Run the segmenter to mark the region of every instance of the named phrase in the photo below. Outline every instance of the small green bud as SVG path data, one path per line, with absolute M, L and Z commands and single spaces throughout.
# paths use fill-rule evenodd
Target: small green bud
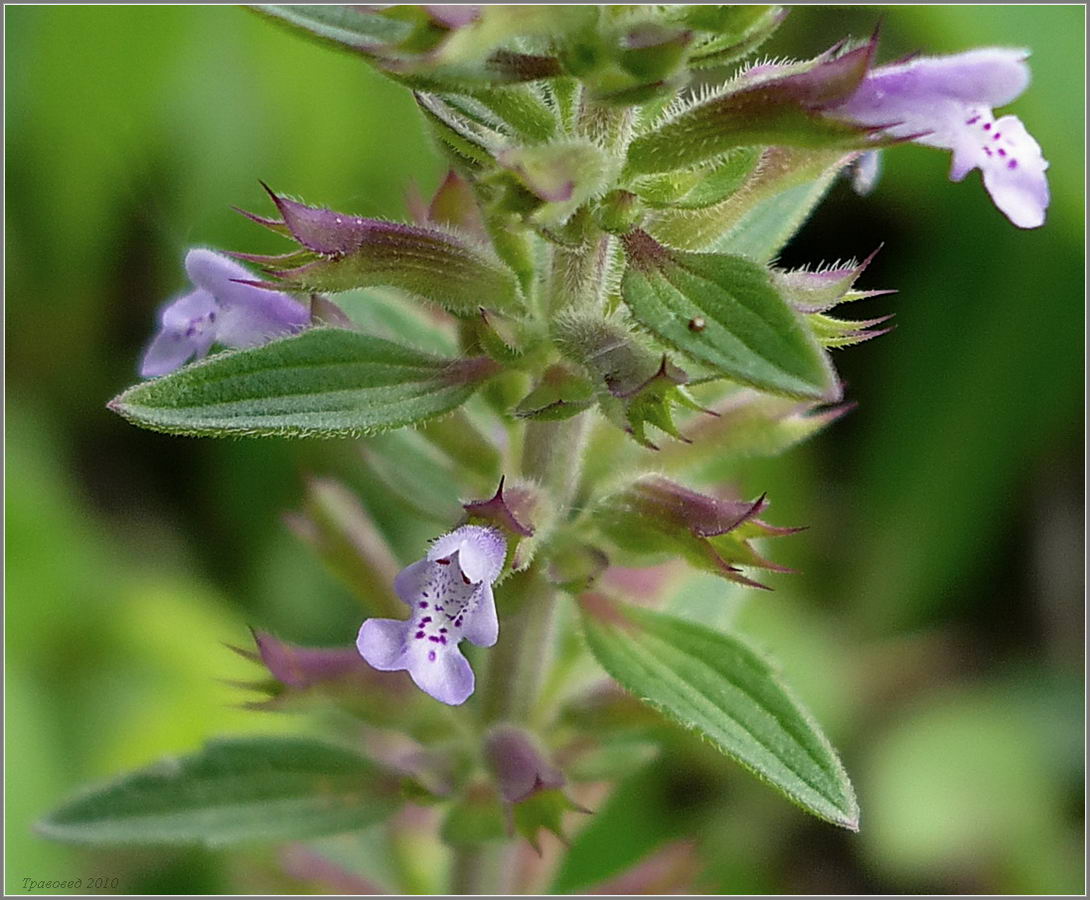
M 595 212 L 597 224 L 605 231 L 615 234 L 625 234 L 641 224 L 643 213 L 642 205 L 636 195 L 626 190 L 616 189 L 605 196 L 600 202 Z
M 511 148 L 500 152 L 496 159 L 538 203 L 528 217 L 537 225 L 560 225 L 582 204 L 602 191 L 607 182 L 610 164 L 603 150 L 589 140 L 571 139 L 527 147 Z
M 590 381 L 558 363 L 546 369 L 539 382 L 514 410 L 516 416 L 528 419 L 559 420 L 569 418 L 583 411 L 593 404 L 595 397 L 594 388 Z

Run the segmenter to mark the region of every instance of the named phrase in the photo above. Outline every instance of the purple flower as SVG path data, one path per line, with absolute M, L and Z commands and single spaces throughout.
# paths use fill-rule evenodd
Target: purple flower
M 252 278 L 252 274 L 236 262 L 210 250 L 197 248 L 186 253 L 185 268 L 196 289 L 166 304 L 160 315 L 160 329 L 144 354 L 140 370 L 143 377 L 164 375 L 178 368 L 194 357 L 203 358 L 214 343 L 237 348 L 260 345 L 275 337 L 297 331 L 309 323 L 309 312 L 304 306 L 285 294 L 238 282 Z
M 495 529 L 468 524 L 435 540 L 425 558 L 403 569 L 394 580 L 395 592 L 412 610 L 409 620 L 369 619 L 362 624 L 356 644 L 360 654 L 371 666 L 382 671 L 407 670 L 417 686 L 434 698 L 449 705 L 461 705 L 474 691 L 474 674 L 458 646 L 463 637 L 478 646 L 491 647 L 498 638 L 498 620 L 491 586 L 502 571 L 506 554 L 506 539 Z
M 953 150 L 951 181 L 961 181 L 973 168 L 981 168 L 985 186 L 996 205 L 1017 227 L 1032 228 L 1042 225 L 1050 197 L 1045 172 L 1048 166 L 1039 146 L 1016 116 L 1006 115 L 996 121 L 991 109 L 1008 104 L 1022 93 L 1029 81 L 1026 50 L 986 48 L 940 58 L 919 58 L 871 70 L 846 102 L 827 111 L 830 115 L 871 126 L 885 125 L 889 136 L 907 138 L 924 145 Z

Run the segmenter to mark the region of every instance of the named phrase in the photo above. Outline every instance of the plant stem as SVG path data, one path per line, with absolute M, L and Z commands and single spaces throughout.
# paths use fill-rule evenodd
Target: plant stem
M 504 593 L 516 601 L 505 616 L 502 639 L 491 652 L 488 674 L 482 692 L 482 721 L 486 726 L 502 720 L 525 721 L 538 694 L 552 648 L 553 617 L 557 591 L 538 566 L 532 566 L 527 572 L 513 577 Z M 523 475 L 536 481 L 549 493 L 559 518 L 565 517 L 576 486 L 587 428 L 587 416 L 578 416 L 561 422 L 532 422 L 528 424 L 524 441 L 522 467 Z
M 453 894 L 464 895 L 473 895 L 483 893 L 483 887 L 481 883 L 486 868 L 482 865 L 486 849 L 480 845 L 472 845 L 458 848 L 453 858 L 451 876 L 451 890 Z
M 490 653 L 489 665 L 481 690 L 481 723 L 486 728 L 500 721 L 526 722 L 536 701 L 554 649 L 554 623 L 558 592 L 545 576 L 544 567 L 534 564 L 524 573 L 512 577 L 504 587 L 506 602 L 500 640 Z M 529 421 L 522 442 L 521 474 L 539 485 L 551 500 L 558 523 L 566 519 L 580 478 L 590 416 L 585 413 L 563 421 Z M 593 309 L 602 307 L 612 238 L 599 229 L 586 209 L 574 216 L 568 230 L 579 246 L 568 248 L 554 245 L 546 285 L 544 311 L 550 317 L 568 308 Z M 509 858 L 514 845 L 492 844 L 456 849 L 451 888 L 457 893 L 501 893 L 514 873 Z M 611 147 L 626 143 L 631 120 L 630 112 L 582 103 L 577 129 Z
M 486 727 L 501 721 L 525 722 L 529 718 L 553 652 L 553 624 L 558 592 L 536 565 L 508 581 L 503 591 L 508 598 L 518 598 L 517 608 L 505 612 L 500 640 L 490 653 L 489 666 L 481 688 L 481 722 Z M 577 484 L 589 417 L 582 415 L 560 422 L 529 422 L 523 446 L 522 475 L 538 482 L 555 503 L 557 517 L 565 517 Z M 512 868 L 505 860 L 513 845 L 494 844 L 456 849 L 451 888 L 456 893 L 502 893 L 505 886 L 501 882 L 512 874 Z

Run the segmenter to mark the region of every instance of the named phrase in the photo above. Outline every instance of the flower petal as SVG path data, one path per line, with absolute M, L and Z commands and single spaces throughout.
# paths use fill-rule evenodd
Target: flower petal
M 421 644 L 413 647 L 407 655 L 409 663 L 406 667 L 417 686 L 434 698 L 449 705 L 461 705 L 473 692 L 475 685 L 474 674 L 468 662 L 456 646 L 431 646 Z
M 394 581 L 394 589 L 399 598 L 411 607 L 415 607 L 425 586 L 433 576 L 434 564 L 430 559 L 424 559 L 413 563 L 399 572 Z
M 959 182 L 974 168 L 982 169 L 985 185 L 997 207 L 1018 227 L 1033 228 L 1043 224 L 1050 197 L 1044 171 L 1048 168 L 1040 147 L 1014 115 L 994 120 L 991 109 L 1016 99 L 1030 81 L 1025 50 L 987 48 L 940 58 L 920 58 L 901 64 L 881 67 L 868 74 L 851 98 L 831 112 L 863 125 L 885 125 L 889 136 L 909 138 L 923 145 L 953 150 L 950 179 Z
M 309 322 L 309 310 L 286 294 L 238 282 L 253 279 L 253 274 L 232 259 L 203 248 L 195 248 L 187 254 L 185 264 L 187 272 L 194 283 L 215 298 L 221 309 L 217 340 L 225 345 L 239 348 L 259 345 L 275 337 L 301 329 Z
M 195 323 L 206 321 L 214 323 L 218 309 L 214 296 L 203 289 L 197 289 L 170 301 L 161 308 L 159 319 L 163 328 L 182 332 Z
M 260 345 L 273 338 L 299 331 L 309 323 L 309 311 L 301 304 L 284 294 L 246 285 L 234 284 L 226 294 L 223 303 L 222 323 L 218 335 L 218 341 L 228 346 L 241 348 Z
M 161 329 L 148 347 L 141 362 L 140 373 L 142 377 L 152 377 L 167 374 L 182 366 L 193 356 L 200 358 L 207 354 L 216 337 L 217 328 L 216 321 L 218 308 L 212 295 L 203 290 L 195 290 L 164 305 L 159 314 Z
M 167 374 L 181 367 L 197 352 L 198 348 L 194 341 L 177 332 L 163 329 L 158 333 L 146 350 L 139 370 L 141 377 L 155 377 Z
M 855 161 L 851 171 L 851 182 L 853 190 L 860 196 L 865 196 L 872 192 L 879 179 L 881 171 L 881 150 L 872 150 L 864 153 Z
M 205 248 L 193 248 L 187 254 L 185 260 L 186 271 L 194 285 L 199 287 L 216 297 L 225 284 L 231 283 L 232 279 L 251 279 L 254 275 L 243 266 L 226 256 Z
M 981 166 L 984 184 L 996 206 L 1017 226 L 1023 228 L 1034 228 L 1043 225 L 1050 197 L 1045 171 L 1048 166 L 1035 139 L 1030 136 L 1018 118 L 1008 114 L 995 122 L 995 133 L 1002 136 L 992 149 L 992 153 Z
M 944 57 L 920 57 L 901 64 L 878 67 L 867 75 L 851 98 L 836 110 L 861 123 L 875 125 L 901 121 L 907 126 L 910 119 L 936 118 L 937 109 L 963 108 L 967 105 L 1004 106 L 1021 94 L 1029 83 L 1028 50 L 984 48 Z
M 466 615 L 463 636 L 476 646 L 487 647 L 493 646 L 498 638 L 499 626 L 492 587 L 487 582 L 481 584 L 478 594 L 477 606 Z
M 506 554 L 506 542 L 499 530 L 477 525 L 466 525 L 438 538 L 429 550 L 427 558 L 433 560 L 449 557 L 456 551 L 459 555 L 459 564 L 463 573 L 474 583 L 486 582 L 492 584 L 502 570 Z
M 367 619 L 361 627 L 357 639 L 357 648 L 363 659 L 376 669 L 383 671 L 393 671 L 407 668 L 406 652 L 408 639 L 408 622 L 390 619 Z

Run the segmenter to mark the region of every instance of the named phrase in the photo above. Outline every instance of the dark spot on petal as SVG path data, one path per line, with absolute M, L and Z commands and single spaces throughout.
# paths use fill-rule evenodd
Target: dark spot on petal
M 991 123 L 986 123 L 982 126 L 984 130 L 990 130 L 992 126 Z
M 977 115 L 966 121 L 966 124 L 969 125 L 975 124 L 981 117 Z
M 993 140 L 997 140 L 1001 138 L 1001 134 L 1000 132 L 996 132 L 993 136 Z
M 985 146 L 983 149 L 987 156 L 991 157 L 993 155 L 991 150 L 989 147 Z
M 432 617 L 428 616 L 421 618 L 421 624 L 425 624 L 430 622 L 432 621 Z
M 1015 169 L 1017 166 L 1017 160 L 1013 159 L 1011 159 L 1008 163 L 1008 169 Z
M 427 609 L 428 607 L 428 603 L 421 601 L 419 604 L 419 608 L 423 609 Z
M 444 627 L 441 627 L 439 630 L 440 633 L 446 633 L 448 629 Z
M 462 574 L 462 579 L 464 583 L 468 585 L 471 584 L 471 583 L 468 577 L 463 573 Z
M 439 642 L 443 645 L 447 645 L 447 639 L 444 635 L 439 638 Z
M 1001 156 L 1006 156 L 1006 152 L 1004 148 L 999 148 L 997 153 Z
M 450 565 L 451 560 L 448 558 L 445 558 L 435 561 L 440 565 L 446 566 Z
M 436 655 L 435 651 L 429 651 L 428 656 L 428 660 L 432 662 L 436 661 Z
M 426 632 L 422 631 L 418 631 L 415 635 L 415 639 L 420 639 L 424 637 Z
M 438 643 L 440 640 L 440 638 L 436 636 L 433 635 L 428 637 L 428 641 Z

